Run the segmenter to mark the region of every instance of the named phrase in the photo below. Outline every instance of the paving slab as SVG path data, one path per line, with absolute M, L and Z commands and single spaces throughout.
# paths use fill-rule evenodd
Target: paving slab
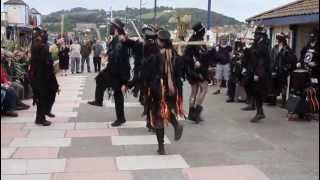
M 111 137 L 112 145 L 118 146 L 121 145 L 143 145 L 154 144 L 158 144 L 157 139 L 155 135 L 141 135 L 139 136 L 113 136 Z M 164 143 L 166 144 L 170 144 L 170 140 L 169 140 L 166 135 L 164 138 Z
M 124 172 L 123 171 L 119 172 L 113 172 L 95 173 L 58 173 L 53 176 L 53 180 L 134 180 L 132 174 L 128 172 Z
M 208 167 L 196 168 L 184 169 L 183 172 L 185 173 L 189 180 L 242 180 L 270 180 L 266 175 L 255 167 L 250 165 L 239 165 L 237 166 L 230 166 Z
M 167 155 L 163 156 L 155 155 L 152 155 L 148 156 L 120 156 L 116 158 L 117 165 L 119 170 L 137 170 L 158 169 L 170 169 L 189 168 L 189 166 L 185 161 L 182 156 L 178 155 Z
M 1 175 L 1 179 L 4 180 L 51 180 L 52 175 L 50 174 L 32 174 L 30 175 Z
M 71 138 L 14 138 L 10 145 L 10 147 L 61 147 L 70 146 L 71 142 Z

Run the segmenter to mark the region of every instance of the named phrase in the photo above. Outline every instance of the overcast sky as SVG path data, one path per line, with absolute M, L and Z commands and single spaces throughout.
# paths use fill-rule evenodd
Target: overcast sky
M 64 9 L 70 9 L 76 7 L 84 7 L 90 9 L 103 9 L 107 10 L 111 7 L 116 10 L 123 9 L 128 5 L 130 7 L 139 7 L 140 0 L 23 0 L 28 4 L 44 14 Z M 233 17 L 241 21 L 243 21 L 247 18 L 262 12 L 285 4 L 295 0 L 212 0 L 212 10 L 228 16 Z M 192 7 L 196 8 L 207 9 L 208 0 L 158 0 L 158 6 L 185 7 Z M 154 0 L 142 0 L 144 6 L 149 8 L 154 6 Z

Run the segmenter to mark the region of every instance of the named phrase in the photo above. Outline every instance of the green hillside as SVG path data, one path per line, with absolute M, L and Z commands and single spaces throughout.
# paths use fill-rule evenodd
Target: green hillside
M 85 23 L 96 23 L 97 25 L 106 24 L 108 19 L 109 15 L 105 10 L 89 10 L 85 8 L 75 8 L 70 10 L 64 10 L 52 13 L 48 15 L 44 16 L 43 20 L 44 24 L 48 29 L 49 31 L 56 32 L 60 31 L 60 23 L 62 13 L 65 17 L 65 27 L 64 27 L 66 31 L 72 31 L 76 24 L 80 22 Z M 175 29 L 176 25 L 168 23 L 169 18 L 178 14 L 187 14 L 192 15 L 192 22 L 200 21 L 205 24 L 207 21 L 207 11 L 199 9 L 193 8 L 179 8 L 175 9 L 167 7 L 159 7 L 157 14 L 157 24 L 170 29 Z M 117 17 L 140 20 L 140 10 L 136 8 L 129 8 L 126 10 L 113 11 L 113 16 Z M 213 12 L 213 26 L 240 24 L 240 22 L 235 19 Z M 149 24 L 153 24 L 153 9 L 148 9 L 144 8 L 141 10 L 142 14 L 142 19 L 143 23 Z

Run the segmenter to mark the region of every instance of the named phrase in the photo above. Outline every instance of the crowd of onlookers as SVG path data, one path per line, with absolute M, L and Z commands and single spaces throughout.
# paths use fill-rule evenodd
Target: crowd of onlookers
M 19 115 L 16 111 L 29 109 L 29 105 L 23 103 L 23 100 L 27 99 L 32 97 L 31 87 L 28 75 L 28 71 L 30 54 L 28 50 L 19 49 L 12 53 L 5 50 L 1 48 L 1 115 L 13 117 L 17 117 Z
M 283 33 L 277 34 L 277 43 L 269 49 L 269 66 L 265 69 L 268 69 L 268 81 L 267 85 L 263 90 L 267 92 L 267 96 L 264 98 L 264 102 L 271 106 L 280 105 L 280 107 L 287 109 L 289 114 L 289 120 L 307 120 L 314 119 L 313 114 L 319 113 L 319 89 L 318 85 L 319 75 L 319 60 L 318 31 L 314 30 L 309 36 L 308 42 L 302 50 L 299 58 L 289 46 L 287 42 L 288 36 Z M 252 103 L 248 93 L 250 87 L 245 87 L 244 82 L 246 78 L 245 72 L 249 62 L 247 61 L 248 57 L 247 49 L 246 45 L 240 39 L 231 44 L 223 38 L 216 48 L 216 59 L 214 65 L 209 68 L 211 82 L 208 85 L 216 85 L 217 90 L 212 93 L 216 95 L 222 93 L 221 88 L 226 87 L 227 89 L 226 95 L 228 96 L 227 103 L 238 102 L 247 102 L 249 106 L 242 109 L 245 110 L 252 110 L 256 108 L 254 103 Z
M 5 116 L 16 117 L 19 115 L 16 111 L 28 109 L 31 107 L 21 101 L 32 98 L 32 90 L 28 71 L 30 67 L 30 59 L 31 57 L 30 50 L 21 48 L 12 52 L 2 49 L 1 50 L 1 115 Z M 57 60 L 62 76 L 67 76 L 71 72 L 70 74 L 83 73 L 86 65 L 87 72 L 91 73 L 91 54 L 93 54 L 94 72 L 100 72 L 104 50 L 103 44 L 99 40 L 89 41 L 91 40 L 86 40 L 80 43 L 77 39 L 68 42 L 63 39 L 53 41 L 49 48 L 50 56 L 49 60 L 53 61 Z
M 76 39 L 67 43 L 64 39 L 60 39 L 55 41 L 53 45 L 51 45 L 50 49 L 58 48 L 59 67 L 62 71 L 62 75 L 67 76 L 70 68 L 72 74 L 83 73 L 85 68 L 86 63 L 86 68 L 88 73 L 91 73 L 91 59 L 90 57 L 93 52 L 93 57 L 94 71 L 99 73 L 101 69 L 102 57 L 104 50 L 102 43 L 98 40 L 90 41 L 92 40 L 85 40 L 81 42 Z

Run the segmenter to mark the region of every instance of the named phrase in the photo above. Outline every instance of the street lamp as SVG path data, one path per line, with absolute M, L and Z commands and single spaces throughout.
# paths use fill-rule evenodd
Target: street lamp
M 208 27 L 207 26 L 208 30 L 211 28 L 211 0 L 208 0 L 208 20 L 207 25 Z

